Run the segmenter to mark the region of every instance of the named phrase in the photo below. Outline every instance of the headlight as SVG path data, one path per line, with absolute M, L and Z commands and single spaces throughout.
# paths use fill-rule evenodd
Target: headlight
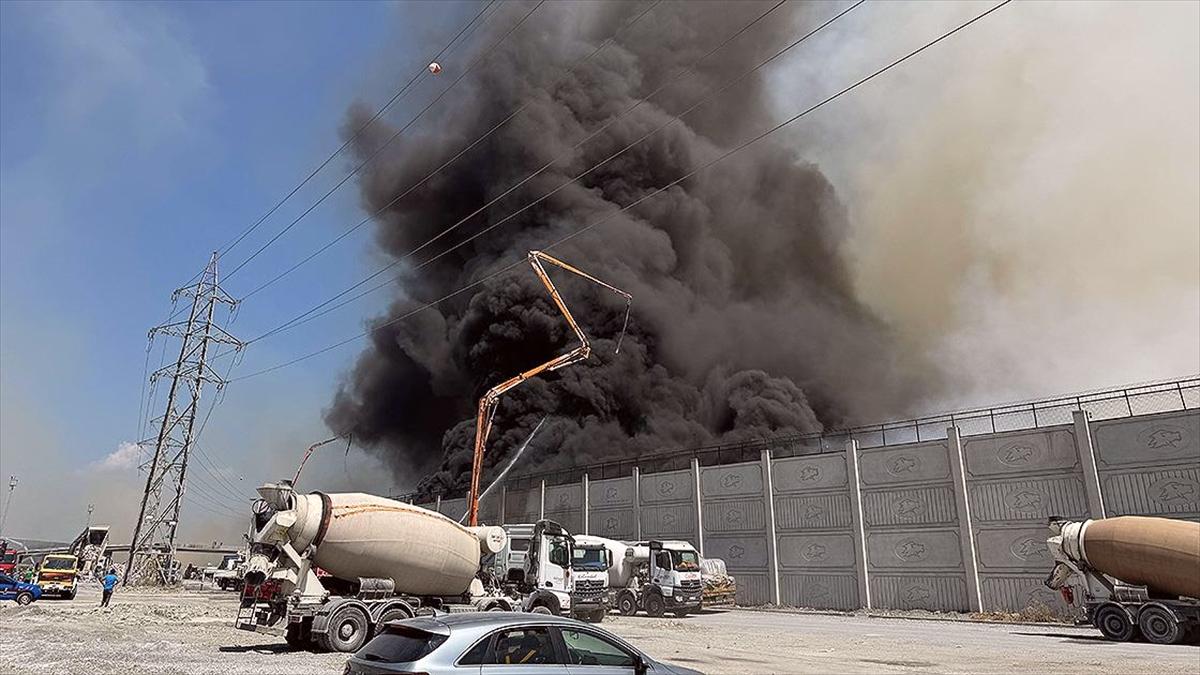
M 664 596 L 668 596 L 668 597 L 673 595 L 673 587 L 667 586 L 662 588 L 662 592 Z

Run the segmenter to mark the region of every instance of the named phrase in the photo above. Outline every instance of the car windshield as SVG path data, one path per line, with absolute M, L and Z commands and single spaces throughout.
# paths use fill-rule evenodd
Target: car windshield
M 608 568 L 605 548 L 577 548 L 573 549 L 573 558 L 572 567 L 577 570 L 586 570 L 603 571 Z
M 693 551 L 670 551 L 673 565 L 676 571 L 695 571 L 700 569 L 699 558 L 697 553 Z
M 58 570 L 70 570 L 75 568 L 77 562 L 73 559 L 67 558 L 47 558 L 43 564 L 43 569 Z
M 0 562 L 9 563 L 16 562 L 17 556 L 17 552 L 14 550 L 10 550 L 8 551 L 4 551 L 0 556 Z
M 385 631 L 366 644 L 355 656 L 366 661 L 392 663 L 406 663 L 416 661 L 431 653 L 447 640 L 446 636 L 417 631 L 400 632 L 393 629 Z

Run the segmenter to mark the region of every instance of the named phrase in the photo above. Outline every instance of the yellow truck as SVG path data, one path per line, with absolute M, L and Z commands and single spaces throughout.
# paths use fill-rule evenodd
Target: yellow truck
M 36 582 L 41 588 L 44 596 L 55 596 L 61 598 L 72 599 L 76 597 L 79 572 L 79 561 L 76 556 L 67 554 L 47 554 L 38 569 Z

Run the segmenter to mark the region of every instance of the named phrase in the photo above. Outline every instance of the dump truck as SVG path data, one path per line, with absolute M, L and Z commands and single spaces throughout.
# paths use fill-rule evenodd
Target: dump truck
M 74 599 L 77 593 L 80 560 L 74 555 L 52 553 L 45 556 L 37 570 L 36 582 L 42 589 L 43 595 L 47 597 L 51 596 L 66 599 Z
M 570 565 L 569 548 L 553 546 L 554 533 L 542 531 L 544 554 L 520 583 L 500 581 L 493 572 L 493 557 L 505 549 L 508 539 L 503 529 L 495 526 L 465 527 L 443 515 L 413 505 L 362 493 L 296 493 L 289 480 L 261 486 L 254 504 L 241 605 L 236 623 L 238 628 L 284 635 L 290 647 L 300 649 L 312 646 L 329 651 L 356 652 L 382 624 L 392 620 L 442 612 L 526 610 L 543 613 L 570 612 L 566 567 Z M 517 588 L 553 591 L 556 578 L 561 596 L 556 607 L 546 604 L 547 592 L 520 592 Z M 331 576 L 318 577 L 318 567 Z
M 729 574 L 724 560 L 716 558 L 701 558 L 701 571 L 703 587 L 702 596 L 702 603 L 705 608 L 720 607 L 733 607 L 736 603 L 737 586 L 735 577 Z
M 640 610 L 654 617 L 658 617 L 669 611 L 680 617 L 700 610 L 702 606 L 702 586 L 700 560 L 696 550 L 689 542 L 675 540 L 624 542 L 590 536 L 590 540 L 601 542 L 611 553 L 612 563 L 609 569 L 609 589 L 616 607 L 622 615 L 634 615 Z
M 1086 620 L 1111 641 L 1133 641 L 1141 637 L 1153 643 L 1172 644 L 1200 639 L 1200 523 L 1163 518 L 1123 516 L 1106 519 L 1077 521 L 1051 519 L 1048 547 L 1055 564 L 1044 584 L 1059 591 L 1067 603 L 1082 608 Z

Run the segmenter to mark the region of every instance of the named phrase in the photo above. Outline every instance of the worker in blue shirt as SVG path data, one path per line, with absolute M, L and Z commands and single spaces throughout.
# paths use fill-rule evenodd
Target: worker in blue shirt
M 119 579 L 114 569 L 110 569 L 106 575 L 102 578 L 103 590 L 102 600 L 99 606 L 104 607 L 108 606 L 113 590 Z

